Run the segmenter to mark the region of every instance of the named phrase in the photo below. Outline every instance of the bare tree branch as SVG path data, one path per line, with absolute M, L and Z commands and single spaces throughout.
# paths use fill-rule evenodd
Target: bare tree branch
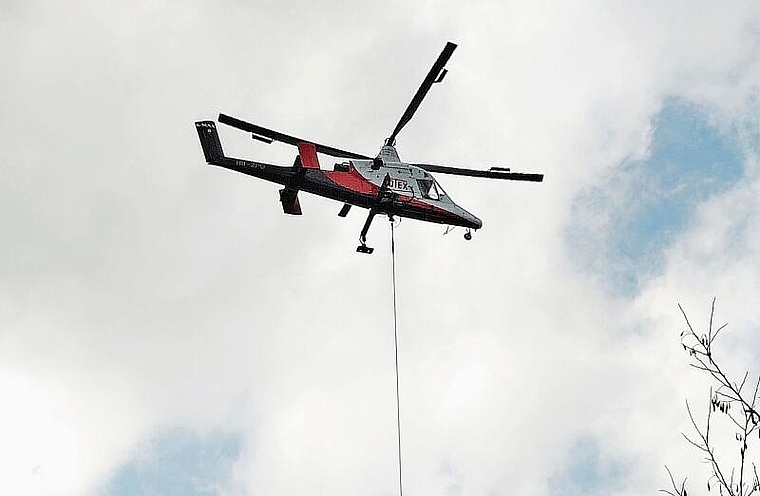
M 715 389 L 710 388 L 706 420 L 703 429 L 697 422 L 687 399 L 686 409 L 696 437 L 690 437 L 682 433 L 683 438 L 692 446 L 705 454 L 705 460 L 710 466 L 712 473 L 706 481 L 708 493 L 714 488 L 710 482 L 716 482 L 719 495 L 736 496 L 748 496 L 760 491 L 760 479 L 758 475 L 756 462 L 750 462 L 748 453 L 750 446 L 749 440 L 756 431 L 760 432 L 760 414 L 755 410 L 760 389 L 760 376 L 756 379 L 751 398 L 747 395 L 745 387 L 750 376 L 747 370 L 739 382 L 730 380 L 715 358 L 713 346 L 720 332 L 728 326 L 727 322 L 714 330 L 715 304 L 717 300 L 713 297 L 708 326 L 705 334 L 699 335 L 691 323 L 683 307 L 678 305 L 688 329 L 681 332 L 681 343 L 690 360 L 688 365 L 697 370 L 707 373 L 716 384 Z M 718 419 L 726 418 L 723 425 L 732 425 L 732 430 L 739 445 L 736 464 L 726 463 L 716 457 L 713 441 L 714 412 Z M 660 491 L 673 496 L 686 496 L 686 477 L 679 488 L 670 470 L 666 465 L 672 488 Z M 725 475 L 730 468 L 730 476 Z
M 658 490 L 672 496 L 686 496 L 685 487 L 686 481 L 685 477 L 683 481 L 680 488 L 677 485 L 672 474 L 672 473 L 667 465 L 665 465 L 666 470 L 668 474 L 674 491 L 663 489 Z

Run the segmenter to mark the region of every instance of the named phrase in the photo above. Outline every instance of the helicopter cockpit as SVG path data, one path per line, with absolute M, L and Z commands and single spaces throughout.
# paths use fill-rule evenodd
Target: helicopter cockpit
M 336 163 L 334 170 L 340 172 L 348 172 L 352 164 L 356 171 L 367 180 L 377 185 L 381 184 L 386 176 L 390 176 L 389 189 L 404 196 L 424 200 L 446 203 L 453 203 L 453 201 L 433 176 L 420 166 L 396 161 L 382 161 L 382 168 L 376 167 L 377 158 L 373 161 L 365 160 L 354 160 L 340 164 Z M 386 146 L 385 150 L 393 150 L 392 147 Z
M 423 198 L 434 200 L 439 200 L 442 196 L 446 196 L 442 189 L 431 176 L 421 179 L 417 179 L 417 182 L 420 189 L 420 192 Z

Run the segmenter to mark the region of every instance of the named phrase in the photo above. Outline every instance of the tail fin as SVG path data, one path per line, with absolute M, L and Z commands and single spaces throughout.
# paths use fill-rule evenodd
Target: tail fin
M 224 158 L 224 154 L 215 125 L 214 121 L 200 121 L 195 123 L 196 128 L 207 163 L 214 163 Z

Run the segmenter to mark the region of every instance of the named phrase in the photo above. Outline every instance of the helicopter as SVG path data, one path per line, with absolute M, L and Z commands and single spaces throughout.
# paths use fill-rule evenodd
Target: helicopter
M 368 156 L 336 148 L 282 133 L 223 114 L 218 115 L 219 122 L 249 133 L 253 139 L 269 144 L 276 141 L 297 147 L 298 153 L 292 166 L 281 166 L 225 156 L 214 121 L 197 121 L 195 125 L 207 164 L 218 166 L 282 185 L 278 193 L 284 214 L 302 215 L 298 194 L 300 190 L 344 203 L 337 216 L 346 217 L 353 205 L 370 210 L 361 231 L 356 252 L 370 254 L 375 250 L 367 245 L 367 235 L 374 217 L 379 214 L 388 216 L 391 221 L 397 216 L 466 229 L 465 240 L 472 240 L 472 231 L 482 228 L 481 220 L 455 203 L 431 174 L 436 173 L 485 178 L 537 182 L 543 181 L 543 174 L 511 172 L 509 168 L 491 167 L 488 171 L 428 164 L 402 162 L 395 147 L 397 135 L 411 119 L 433 84 L 442 82 L 448 71 L 445 66 L 457 45 L 449 41 L 433 65 L 391 134 L 375 157 Z M 317 153 L 345 160 L 334 164 L 332 172 L 321 168 Z

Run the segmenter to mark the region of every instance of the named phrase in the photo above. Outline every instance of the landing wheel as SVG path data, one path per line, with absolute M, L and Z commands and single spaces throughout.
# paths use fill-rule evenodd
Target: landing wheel
M 468 230 L 464 235 L 464 239 L 468 241 L 472 239 L 472 235 L 470 231 Z

